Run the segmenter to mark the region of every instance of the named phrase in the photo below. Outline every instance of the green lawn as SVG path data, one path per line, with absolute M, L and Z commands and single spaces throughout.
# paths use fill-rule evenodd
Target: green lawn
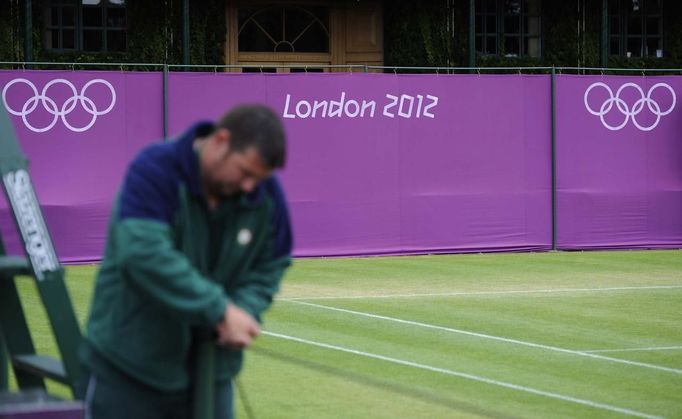
M 277 302 L 265 316 L 264 333 L 249 352 L 237 395 L 239 416 L 247 418 L 242 396 L 246 398 L 255 418 L 344 418 L 573 417 L 682 417 L 682 251 L 621 251 L 617 252 L 569 252 L 329 259 L 298 259 L 287 276 Z M 79 319 L 83 322 L 89 306 L 95 267 L 67 267 L 67 282 Z M 54 345 L 41 312 L 31 308 L 29 319 L 39 352 L 54 353 Z M 35 291 L 28 280 L 20 288 L 25 307 L 37 307 Z M 51 391 L 65 395 L 65 389 L 51 385 Z

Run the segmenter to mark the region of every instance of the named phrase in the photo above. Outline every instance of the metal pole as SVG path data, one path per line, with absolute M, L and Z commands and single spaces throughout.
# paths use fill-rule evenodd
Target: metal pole
M 167 63 L 163 67 L 163 135 L 164 141 L 168 141 L 168 104 L 169 102 L 168 87 L 169 69 Z
M 25 6 L 24 39 L 24 61 L 29 62 L 33 60 L 32 49 L 32 29 L 33 31 L 32 22 L 32 0 L 25 0 L 24 4 Z
M 190 65 L 190 29 L 189 6 L 189 0 L 184 0 L 183 3 L 183 65 Z
M 470 0 L 469 5 L 469 61 L 468 63 L 469 67 L 475 67 L 476 62 L 475 39 L 475 30 L 476 32 L 475 23 L 475 0 Z
M 557 177 L 556 146 L 556 72 L 555 68 L 552 68 L 551 75 L 551 171 L 552 187 L 551 185 L 552 227 L 552 250 L 557 250 Z
M 601 67 L 607 68 L 608 64 L 608 33 L 609 25 L 608 4 L 608 0 L 602 0 L 602 10 L 601 45 L 601 49 L 600 53 L 601 57 Z

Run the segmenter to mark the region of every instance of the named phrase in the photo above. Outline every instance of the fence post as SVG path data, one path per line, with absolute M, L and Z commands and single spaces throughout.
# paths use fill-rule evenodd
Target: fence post
M 552 172 L 551 174 L 552 184 L 551 188 L 552 226 L 552 250 L 557 250 L 557 173 L 556 150 L 556 71 L 554 67 L 552 67 L 551 74 L 551 168 Z
M 168 141 L 168 85 L 169 69 L 168 64 L 164 64 L 163 69 L 163 135 L 164 141 Z

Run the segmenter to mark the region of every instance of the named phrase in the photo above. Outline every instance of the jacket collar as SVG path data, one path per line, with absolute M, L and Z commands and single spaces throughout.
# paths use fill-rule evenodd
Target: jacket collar
M 189 192 L 194 196 L 205 199 L 201 178 L 201 174 L 199 164 L 199 157 L 194 148 L 194 139 L 208 135 L 213 131 L 214 127 L 213 123 L 205 121 L 201 121 L 192 126 L 175 140 L 174 145 L 176 150 L 177 160 L 184 178 L 186 179 Z

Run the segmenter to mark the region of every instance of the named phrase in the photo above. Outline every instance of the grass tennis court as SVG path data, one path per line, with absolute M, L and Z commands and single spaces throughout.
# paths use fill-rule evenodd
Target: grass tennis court
M 333 259 L 298 259 L 286 279 L 279 299 L 265 317 L 264 332 L 247 356 L 247 362 L 239 383 L 254 418 L 333 418 L 586 417 L 682 417 L 682 250 L 664 251 L 567 252 Z M 81 322 L 87 314 L 95 266 L 67 267 L 67 283 Z M 55 348 L 40 312 L 29 317 L 39 353 L 51 353 Z M 30 285 L 22 285 L 21 292 L 25 307 L 35 295 Z M 249 418 L 242 398 L 237 394 L 239 418 Z M 64 393 L 56 384 L 51 390 Z

